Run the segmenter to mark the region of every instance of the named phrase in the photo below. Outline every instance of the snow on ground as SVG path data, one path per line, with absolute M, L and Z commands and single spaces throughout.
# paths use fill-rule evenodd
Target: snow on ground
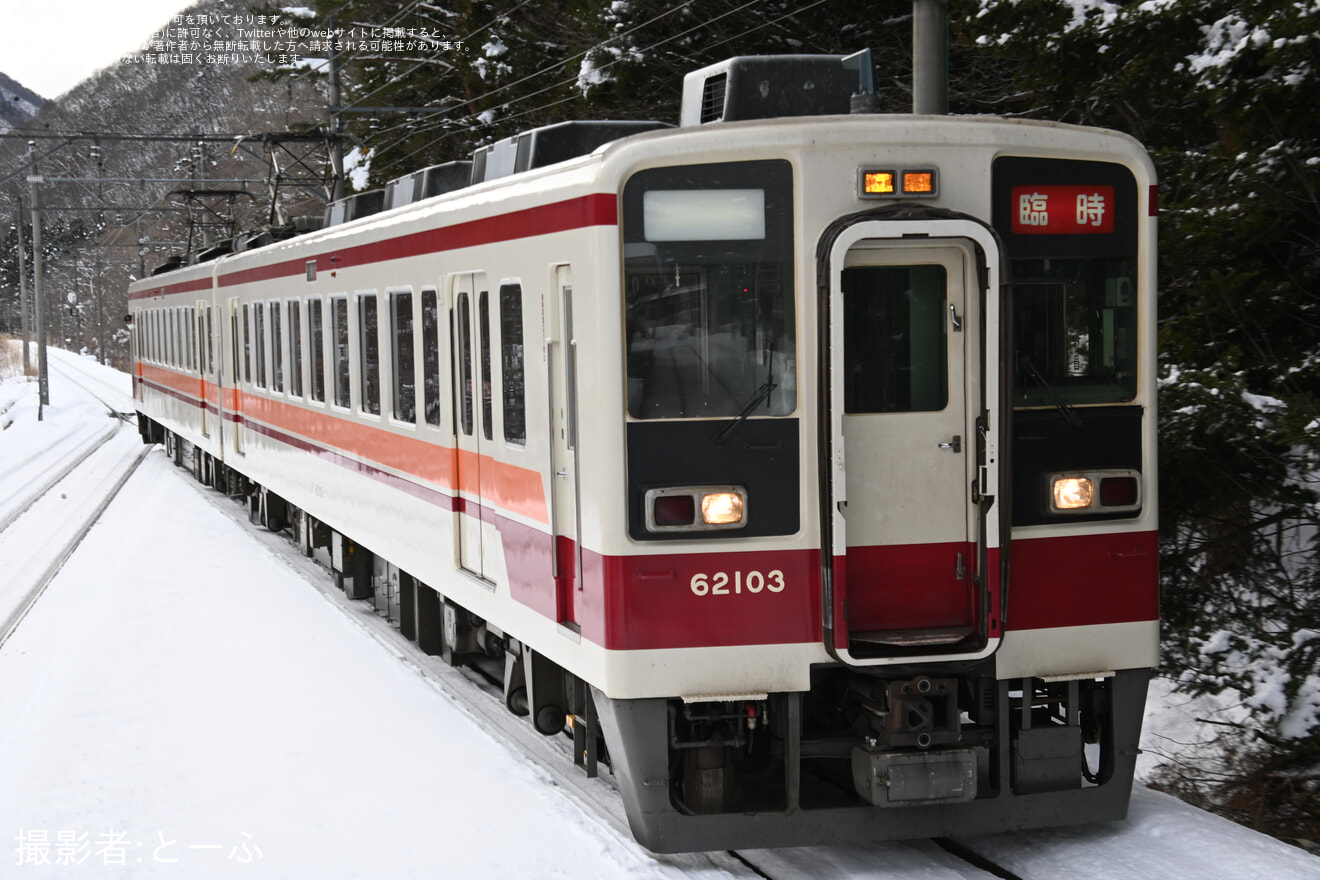
M 422 678 L 381 649 L 293 572 L 278 564 L 239 527 L 199 499 L 163 455 L 151 456 L 0 655 L 0 716 L 7 719 L 0 737 L 0 830 L 44 831 L 52 844 L 61 831 L 86 844 L 87 865 L 123 856 L 130 875 L 209 876 L 245 857 L 259 860 L 263 876 L 360 877 L 430 876 L 440 864 L 448 876 L 471 877 L 496 867 L 503 876 L 571 876 L 582 863 L 605 863 L 621 877 L 645 866 L 646 859 L 611 840 L 543 783 L 535 769 L 513 759 Z M 471 836 L 483 822 L 496 829 L 493 854 Z M 516 827 L 517 847 L 495 843 Z M 34 870 L 21 876 L 60 876 L 60 870 Z
M 368 635 L 350 615 L 228 517 L 159 452 L 151 454 L 0 653 L 0 835 L 9 841 L 0 857 L 0 878 L 435 877 L 749 877 L 749 873 L 654 857 L 557 789 L 545 772 L 495 740 L 418 667 Z M 975 839 L 969 844 L 1024 877 L 1110 880 L 1223 877 L 1320 878 L 1320 860 L 1140 787 L 1127 823 Z M 923 843 L 750 852 L 749 858 L 772 876 L 954 878 L 986 876 Z M 0 432 L 0 469 L 23 454 L 30 425 Z M 52 375 L 53 425 L 85 430 L 59 403 L 70 398 L 60 376 Z M 0 389 L 21 399 L 11 409 L 22 423 L 35 415 L 9 382 Z M 1163 709 L 1154 705 L 1150 725 L 1158 730 Z

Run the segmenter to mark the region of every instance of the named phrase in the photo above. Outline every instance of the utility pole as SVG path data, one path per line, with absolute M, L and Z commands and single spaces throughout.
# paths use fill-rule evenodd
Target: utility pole
M 31 372 L 30 344 L 31 336 L 31 320 L 29 314 L 29 305 L 28 288 L 23 226 L 24 222 L 21 196 L 17 196 L 18 209 L 16 215 L 19 272 L 20 280 L 20 304 L 23 368 L 25 377 Z
M 94 255 L 92 283 L 97 309 L 98 347 L 98 362 L 103 365 L 108 364 L 106 326 L 104 314 L 103 292 L 100 280 L 101 263 L 98 250 Z M 99 136 L 95 136 L 92 151 L 95 159 L 98 180 L 105 175 Z M 105 218 L 103 210 L 96 213 L 96 234 L 99 241 L 105 230 Z M 102 184 L 98 182 L 97 187 L 98 204 L 104 204 Z
M 38 171 L 34 141 L 29 141 L 29 173 L 27 178 L 30 187 L 31 211 L 33 231 L 34 295 L 37 328 L 38 354 L 38 382 L 39 396 L 38 421 L 43 419 L 43 407 L 50 405 L 49 392 L 47 354 L 47 333 L 43 286 L 43 270 L 39 190 L 42 179 Z
M 920 115 L 944 115 L 948 113 L 948 0 L 913 0 L 913 113 Z
M 335 42 L 331 40 L 331 51 L 329 57 L 329 96 L 332 116 L 331 137 L 329 152 L 334 179 L 331 198 L 333 202 L 345 197 L 343 144 L 342 137 L 343 131 L 340 71 L 340 55 Z M 335 18 L 332 13 L 329 24 L 332 35 L 335 30 Z

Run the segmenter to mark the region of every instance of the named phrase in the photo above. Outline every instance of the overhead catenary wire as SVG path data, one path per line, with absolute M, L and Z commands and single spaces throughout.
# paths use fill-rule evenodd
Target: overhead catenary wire
M 772 19 L 768 19 L 712 44 L 709 48 L 713 48 L 741 39 L 754 32 L 770 27 L 824 4 L 828 0 L 815 0 L 808 4 Z M 637 50 L 641 54 L 650 53 L 669 43 L 703 29 L 720 20 L 761 2 L 761 0 L 750 1 L 676 34 L 671 35 Z M 460 125 L 471 123 L 475 118 L 470 115 L 465 118 L 448 117 L 437 121 L 424 123 L 416 129 L 407 133 L 407 138 L 441 128 L 447 124 Z M 501 117 L 505 120 L 521 118 L 577 100 L 579 96 L 573 95 Z M 427 143 L 385 165 L 386 170 L 405 164 L 423 150 L 432 148 L 436 143 L 453 137 L 460 132 L 453 131 Z M 578 77 L 571 77 L 556 82 L 528 95 L 513 99 L 507 106 L 535 97 L 575 81 Z M 601 65 L 601 70 L 606 70 L 624 60 L 620 58 Z M 393 143 L 380 147 L 385 150 L 407 139 L 400 138 Z M 512 83 L 486 94 L 490 95 L 517 83 Z M 609 40 L 600 42 L 597 47 L 606 45 Z M 585 52 L 573 57 L 578 58 L 585 56 Z M 517 82 L 533 78 L 534 74 Z
M 561 69 L 565 66 L 581 59 L 666 17 L 674 14 L 692 5 L 696 0 L 687 0 L 620 34 L 614 35 L 592 46 L 553 65 L 549 65 L 518 79 L 466 100 L 462 103 L 471 105 L 488 100 L 523 83 Z M 671 40 L 708 26 L 725 17 L 759 3 L 764 0 L 750 0 L 738 7 L 725 12 L 687 30 L 638 51 L 647 52 Z M 554 83 L 530 94 L 512 99 L 510 104 L 530 99 L 577 80 L 576 75 Z M 422 132 L 429 131 L 447 122 L 460 122 L 469 123 L 476 118 L 471 113 L 463 117 L 448 116 L 435 122 L 422 122 Z M 384 135 L 411 124 L 418 124 L 418 120 L 412 120 L 383 129 L 378 135 Z M 446 108 L 437 108 L 436 114 L 426 114 L 422 119 L 448 112 Z M 558 105 L 564 101 L 554 101 L 550 106 Z M 615 62 L 609 62 L 605 67 L 612 66 Z M 409 138 L 418 132 L 409 132 Z
M 605 46 L 613 40 L 632 33 L 683 7 L 676 7 L 631 29 L 625 33 L 601 42 L 553 67 L 548 67 L 473 99 L 467 103 L 478 101 L 552 70 L 583 57 Z M 650 53 L 669 43 L 709 27 L 716 22 L 763 2 L 763 0 L 749 0 L 743 4 L 637 50 L 638 55 Z M 475 121 L 475 116 L 469 115 L 465 117 L 446 117 L 436 121 L 423 123 L 405 136 L 408 138 L 444 127 L 448 124 L 469 125 Z M 579 99 L 574 95 L 504 116 L 504 120 L 520 118 Z M 531 99 L 576 81 L 579 77 L 573 76 L 552 83 L 528 95 L 521 96 L 510 101 L 505 107 Z M 388 169 L 404 163 L 421 151 L 435 145 L 433 141 L 384 166 Z M 621 62 L 623 58 L 617 58 L 602 65 L 599 69 L 605 70 Z M 386 149 L 403 142 L 404 138 L 381 148 Z M 444 141 L 458 132 L 452 132 L 439 139 Z M 764 25 L 741 32 L 748 33 Z M 818 0 L 811 5 L 818 5 L 825 0 Z M 394 126 L 386 132 L 399 128 Z M 729 38 L 737 39 L 741 34 Z

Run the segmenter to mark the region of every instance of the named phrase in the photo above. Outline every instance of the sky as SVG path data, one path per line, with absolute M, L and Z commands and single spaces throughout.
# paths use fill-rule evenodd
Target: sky
M 0 0 L 0 71 L 45 98 L 58 97 L 98 70 L 137 50 L 150 39 L 152 33 L 169 24 L 173 16 L 192 4 L 193 0 L 132 0 L 118 4 L 107 0 Z

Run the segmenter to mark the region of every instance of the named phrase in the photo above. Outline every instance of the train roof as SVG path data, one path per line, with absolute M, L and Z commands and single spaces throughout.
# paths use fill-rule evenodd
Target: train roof
M 1016 154 L 1116 160 L 1144 168 L 1144 175 L 1154 182 L 1154 169 L 1139 142 L 1119 132 L 1053 122 L 985 116 L 926 116 L 869 112 L 848 112 L 853 68 L 869 69 L 869 57 L 861 64 L 851 63 L 859 56 L 739 56 L 694 72 L 685 77 L 681 127 L 646 121 L 572 121 L 543 126 L 476 149 L 471 161 L 445 163 L 402 176 L 378 190 L 357 194 L 328 206 L 324 218 L 302 218 L 281 228 L 244 234 L 187 257 L 176 257 L 130 288 L 138 298 L 167 279 L 171 288 L 222 273 L 221 266 L 254 265 L 285 258 L 291 248 L 335 242 L 426 221 L 430 217 L 498 201 L 586 187 L 614 189 L 616 181 L 603 182 L 601 167 L 615 167 L 605 178 L 657 160 L 747 152 L 760 155 L 777 150 L 792 152 L 813 147 L 859 143 L 894 145 L 907 143 L 946 147 L 998 147 Z M 852 101 L 852 110 L 871 111 L 875 103 Z

